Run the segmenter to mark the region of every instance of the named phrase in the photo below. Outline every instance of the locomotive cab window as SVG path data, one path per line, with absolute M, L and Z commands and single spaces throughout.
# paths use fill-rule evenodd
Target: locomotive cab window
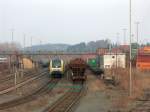
M 52 63 L 52 67 L 55 68 L 61 67 L 61 60 L 53 60 Z

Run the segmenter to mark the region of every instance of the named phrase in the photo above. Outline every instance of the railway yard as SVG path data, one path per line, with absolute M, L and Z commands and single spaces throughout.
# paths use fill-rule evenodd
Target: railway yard
M 63 78 L 51 78 L 49 75 L 49 69 L 45 68 L 41 68 L 37 69 L 38 68 L 34 69 L 26 70 L 18 76 L 17 75 L 18 79 L 16 85 L 14 80 L 15 74 L 10 74 L 7 70 L 0 73 L 0 108 L 0 112 L 72 112 L 92 112 L 90 111 L 97 112 L 150 112 L 150 92 L 148 88 L 142 94 L 138 94 L 137 97 L 129 97 L 127 90 L 122 88 L 121 84 L 115 85 L 109 81 L 104 81 L 100 76 L 95 74 L 91 69 L 86 68 L 84 75 L 86 76 L 86 80 L 83 82 L 82 80 L 74 81 L 66 76 L 70 76 L 73 74 L 68 70 L 65 74 Z M 76 72 L 73 73 L 81 74 L 82 69 L 84 66 L 82 62 L 82 68 L 81 65 L 76 66 L 70 65 L 73 67 Z M 147 72 L 143 73 L 146 77 L 148 85 L 150 77 L 145 74 L 148 74 Z M 81 60 L 76 59 L 76 63 L 81 63 Z
M 68 53 L 52 54 L 48 52 L 39 54 L 39 52 L 35 52 L 35 54 L 4 54 L 11 57 L 10 59 L 0 63 L 0 112 L 92 112 L 150 112 L 150 76 L 149 67 L 144 64 L 149 64 L 149 54 L 146 50 L 145 57 L 138 57 L 137 66 L 133 65 L 132 72 L 132 91 L 130 91 L 130 87 L 129 77 L 130 77 L 128 64 L 128 56 L 124 53 L 119 53 L 117 54 L 106 52 L 105 49 L 99 49 L 97 53 L 84 53 L 78 54 Z
M 0 81 L 0 112 L 150 112 L 150 29 L 150 0 L 2 0 L 0 3 Z

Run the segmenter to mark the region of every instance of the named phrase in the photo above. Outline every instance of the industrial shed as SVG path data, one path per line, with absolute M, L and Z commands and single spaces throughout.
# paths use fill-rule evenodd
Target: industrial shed
M 22 65 L 24 69 L 30 69 L 35 68 L 35 63 L 32 59 L 28 58 L 23 58 L 22 61 Z

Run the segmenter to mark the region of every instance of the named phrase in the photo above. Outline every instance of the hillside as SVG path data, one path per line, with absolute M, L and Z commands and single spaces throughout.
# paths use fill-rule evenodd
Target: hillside
M 97 41 L 91 41 L 87 43 L 83 42 L 76 44 L 72 45 L 66 44 L 47 44 L 32 46 L 32 49 L 31 47 L 27 47 L 26 50 L 27 51 L 32 51 L 30 50 L 35 51 L 40 51 L 38 50 L 47 51 L 60 51 L 75 52 L 84 52 L 88 51 L 92 52 L 96 51 L 97 48 L 107 48 L 109 43 L 108 44 L 108 40 L 99 40 Z

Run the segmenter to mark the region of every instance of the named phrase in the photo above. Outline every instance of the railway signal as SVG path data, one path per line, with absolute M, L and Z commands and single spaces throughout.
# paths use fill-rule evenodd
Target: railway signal
M 138 59 L 138 54 L 139 42 L 139 24 L 141 23 L 137 22 L 135 23 L 137 28 L 137 33 L 136 31 L 137 35 L 136 34 L 137 37 L 137 57 Z

